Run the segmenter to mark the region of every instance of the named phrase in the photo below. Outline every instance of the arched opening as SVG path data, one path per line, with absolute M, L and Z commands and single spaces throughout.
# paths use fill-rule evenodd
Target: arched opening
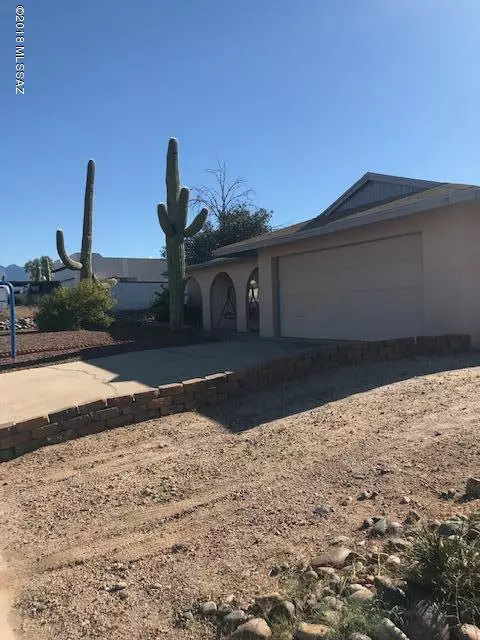
M 210 291 L 211 323 L 211 329 L 214 331 L 237 331 L 237 310 L 235 288 L 232 280 L 229 275 L 223 272 L 216 275 L 212 283 Z
M 185 304 L 185 322 L 188 326 L 192 326 L 199 329 L 203 328 L 203 319 L 202 294 L 200 286 L 197 280 L 193 277 L 189 277 L 186 281 L 185 286 L 184 302 Z
M 246 301 L 247 331 L 254 332 L 259 332 L 260 326 L 260 312 L 259 289 L 259 279 L 258 268 L 257 266 L 250 275 L 247 282 Z

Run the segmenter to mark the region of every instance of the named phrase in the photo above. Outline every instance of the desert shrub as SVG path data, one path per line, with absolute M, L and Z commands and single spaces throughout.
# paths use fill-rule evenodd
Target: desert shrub
M 169 322 L 169 292 L 166 287 L 161 293 L 155 292 L 155 298 L 151 306 L 151 310 L 155 319 L 159 322 Z M 184 305 L 184 318 L 186 326 L 201 328 L 202 324 L 202 310 L 200 306 Z
M 155 298 L 151 306 L 152 311 L 155 319 L 160 322 L 169 322 L 169 291 L 166 287 L 161 293 L 155 292 Z
M 338 620 L 332 625 L 331 618 L 332 611 L 320 603 L 312 611 L 310 618 L 314 623 L 321 623 L 333 626 L 333 630 L 329 637 L 333 640 L 349 640 L 351 634 L 356 632 L 364 634 L 370 637 L 375 637 L 379 627 L 384 619 L 388 617 L 396 626 L 401 626 L 403 622 L 401 612 L 394 608 L 386 608 L 382 603 L 375 599 L 371 601 L 360 602 L 347 599 L 343 601 L 344 605 L 338 613 L 334 612 L 338 616 Z
M 36 322 L 40 331 L 57 331 L 87 329 L 105 329 L 109 327 L 113 319 L 111 313 L 114 301 L 110 294 L 109 288 L 102 284 L 94 281 L 83 281 L 72 287 L 60 287 L 50 294 L 42 297 L 39 303 L 39 309 L 35 317 Z
M 410 553 L 410 563 L 407 575 L 408 582 L 430 592 L 431 595 L 453 622 L 479 623 L 480 619 L 480 512 L 476 512 L 464 521 L 456 534 L 446 538 L 435 531 L 424 529 L 418 534 Z

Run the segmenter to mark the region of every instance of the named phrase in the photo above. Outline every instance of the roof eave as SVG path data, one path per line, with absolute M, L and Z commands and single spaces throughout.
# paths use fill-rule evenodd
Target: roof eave
M 382 211 L 368 215 L 364 212 L 359 216 L 353 216 L 333 222 L 324 226 L 274 239 L 266 239 L 244 247 L 244 251 L 248 251 L 254 248 L 262 248 L 294 242 L 304 239 L 326 235 L 340 231 L 408 216 L 438 208 L 475 200 L 480 200 L 480 189 L 476 188 L 454 191 L 449 195 L 407 204 L 387 211 Z M 228 256 L 228 246 L 217 250 L 218 257 Z M 235 252 L 240 253 L 238 247 Z

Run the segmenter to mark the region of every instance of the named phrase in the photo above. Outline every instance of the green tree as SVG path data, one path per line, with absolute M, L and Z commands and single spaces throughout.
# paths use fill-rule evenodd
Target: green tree
M 40 281 L 41 277 L 41 271 L 42 273 L 40 260 L 41 259 L 38 258 L 27 261 L 24 266 L 25 271 L 28 273 L 31 280 L 36 282 Z

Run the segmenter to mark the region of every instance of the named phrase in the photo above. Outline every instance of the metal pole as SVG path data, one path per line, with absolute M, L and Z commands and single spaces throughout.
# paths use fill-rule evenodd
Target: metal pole
M 9 293 L 10 318 L 11 328 L 11 356 L 13 361 L 16 362 L 16 323 L 15 306 L 15 302 L 14 289 L 12 284 L 8 282 L 1 282 L 0 287 L 6 287 Z

